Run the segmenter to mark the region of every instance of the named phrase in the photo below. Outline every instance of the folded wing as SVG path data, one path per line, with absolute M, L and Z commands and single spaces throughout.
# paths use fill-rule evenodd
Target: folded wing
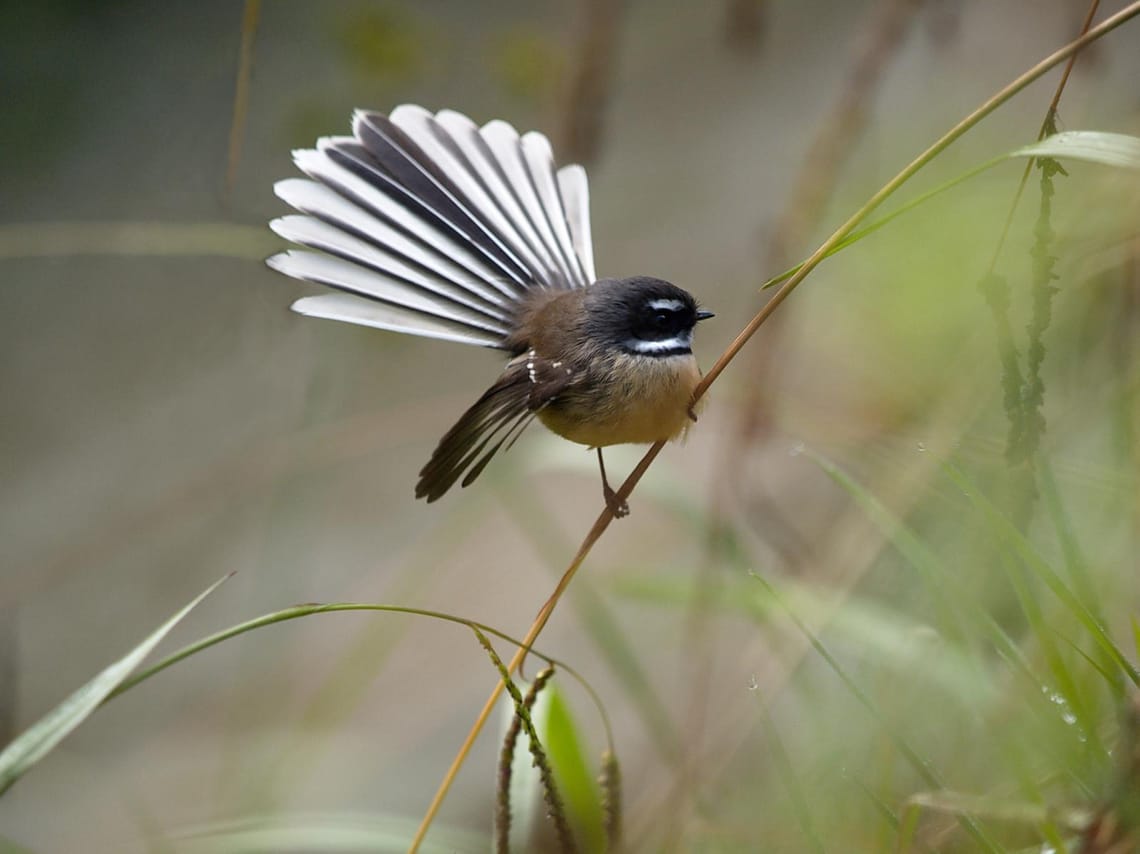
M 538 412 L 556 400 L 559 395 L 582 377 L 562 363 L 540 358 L 532 350 L 511 360 L 498 380 L 461 417 L 440 441 L 430 460 L 421 471 L 415 497 L 432 502 L 439 498 L 462 476 L 461 486 L 466 487 L 478 477 L 489 462 L 499 451 L 510 447 Z

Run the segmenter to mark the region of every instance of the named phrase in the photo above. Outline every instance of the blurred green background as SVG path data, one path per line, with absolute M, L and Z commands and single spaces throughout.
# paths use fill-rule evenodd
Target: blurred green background
M 601 507 L 592 455 L 533 429 L 475 485 L 428 508 L 411 497 L 416 474 L 447 427 L 497 374 L 497 354 L 296 317 L 287 305 L 310 289 L 272 273 L 259 261 L 279 246 L 263 223 L 285 211 L 271 184 L 294 173 L 289 150 L 347 130 L 352 109 L 414 102 L 542 130 L 590 168 L 595 255 L 601 275 L 652 274 L 681 284 L 718 315 L 699 330 L 698 356 L 707 367 L 765 300 L 759 285 L 800 258 L 920 150 L 1001 85 L 1076 34 L 1086 7 L 1076 2 L 551 2 L 266 2 L 257 17 L 247 101 L 234 128 L 243 3 L 71 2 L 9 4 L 0 40 L 4 85 L 0 171 L 0 726 L 4 743 L 223 573 L 239 573 L 179 627 L 165 648 L 298 601 L 371 601 L 441 609 L 522 635 Z M 627 837 L 633 850 L 893 850 L 890 813 L 928 785 L 901 757 L 890 733 L 915 745 L 953 790 L 1055 804 L 1096 801 L 1109 774 L 1119 691 L 1094 665 L 1088 636 L 1044 593 L 1045 623 L 1058 626 L 1061 669 L 1009 580 L 1010 546 L 940 467 L 951 460 L 1054 567 L 1084 567 L 1090 599 L 1114 641 L 1135 658 L 1140 404 L 1137 174 L 1074 164 L 1054 199 L 1059 281 L 1046 343 L 1043 453 L 1057 488 L 1035 499 L 1003 457 L 1007 428 L 993 319 L 975 285 L 990 265 L 1023 166 L 1019 161 L 986 174 L 824 264 L 781 309 L 720 380 L 686 445 L 667 448 L 579 575 L 538 646 L 575 665 L 605 699 L 624 769 Z M 409 617 L 336 613 L 266 629 L 211 650 L 113 701 L 0 800 L 0 836 L 34 851 L 162 850 L 180 830 L 234 818 L 338 812 L 418 820 L 497 674 L 463 629 Z M 1082 55 L 1061 105 L 1062 126 L 1140 133 L 1140 52 L 1134 23 Z M 1034 139 L 1060 71 L 1052 72 L 949 151 L 916 184 L 925 187 Z M 462 771 L 438 824 L 489 834 L 497 739 L 488 732 Z M 998 262 L 1011 284 L 1015 339 L 1023 348 L 1037 179 L 1032 177 Z M 869 715 L 749 573 L 778 586 L 879 710 Z M 918 831 L 928 850 L 977 850 L 953 820 L 935 814 Z M 956 592 L 932 586 L 898 545 L 904 523 Z M 564 686 L 592 754 L 602 749 L 600 725 L 579 690 Z M 1093 729 L 1073 736 L 1058 673 L 1072 677 Z M 989 618 L 1011 638 L 1035 681 L 994 651 Z M 1035 844 L 1034 829 L 996 825 L 1004 845 Z M 640 451 L 607 453 L 610 471 L 624 477 Z M 952 631 L 942 612 L 962 606 L 969 619 Z M 842 487 L 832 463 L 859 485 Z

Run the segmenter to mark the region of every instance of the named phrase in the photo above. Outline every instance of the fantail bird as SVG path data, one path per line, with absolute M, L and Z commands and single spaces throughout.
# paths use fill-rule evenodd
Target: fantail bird
M 504 350 L 513 355 L 501 375 L 445 435 L 421 472 L 415 495 L 431 503 L 461 478 L 466 488 L 501 448 L 509 448 L 535 416 L 557 435 L 597 450 L 605 500 L 619 517 L 629 512 L 607 482 L 601 450 L 604 446 L 672 439 L 684 433 L 694 417 L 691 398 L 701 375 L 691 349 L 695 323 L 711 316 L 683 289 L 656 278 L 597 279 L 594 270 L 585 169 L 575 164 L 555 170 L 549 141 L 537 131 L 520 136 L 509 124 L 495 120 L 479 128 L 467 117 L 447 109 L 436 114 L 407 104 L 386 115 L 358 110 L 353 119 L 353 136 L 320 138 L 316 149 L 294 151 L 294 163 L 312 179 L 290 178 L 274 185 L 278 196 L 302 213 L 275 219 L 270 226 L 280 236 L 319 252 L 290 250 L 268 258 L 269 266 L 287 275 L 335 288 L 337 293 L 301 298 L 291 307 L 301 314 Z

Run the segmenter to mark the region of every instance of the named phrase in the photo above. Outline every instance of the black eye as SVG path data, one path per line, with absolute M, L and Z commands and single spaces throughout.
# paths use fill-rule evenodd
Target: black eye
M 660 297 L 654 297 L 643 302 L 639 305 L 631 305 L 632 312 L 627 316 L 629 324 L 626 328 L 633 337 L 646 341 L 656 342 L 669 341 L 681 335 L 692 326 L 691 313 L 682 300 Z

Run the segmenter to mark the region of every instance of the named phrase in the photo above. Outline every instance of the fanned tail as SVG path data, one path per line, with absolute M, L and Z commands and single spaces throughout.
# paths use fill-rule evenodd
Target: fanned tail
M 501 347 L 514 326 L 518 305 L 534 290 L 584 287 L 595 280 L 588 208 L 588 186 L 584 169 L 573 164 L 556 171 L 548 140 L 536 131 L 520 136 L 509 124 L 495 120 L 480 128 L 464 115 L 446 109 L 434 115 L 419 106 L 404 105 L 387 115 L 359 110 L 354 116 L 352 137 L 323 137 L 315 149 L 295 151 L 294 162 L 309 177 L 282 180 L 275 187 L 276 194 L 301 213 L 273 220 L 272 230 L 307 249 L 286 251 L 268 258 L 268 264 L 286 275 L 332 287 L 337 293 L 306 297 L 292 305 L 300 313 L 396 331 L 483 346 Z

